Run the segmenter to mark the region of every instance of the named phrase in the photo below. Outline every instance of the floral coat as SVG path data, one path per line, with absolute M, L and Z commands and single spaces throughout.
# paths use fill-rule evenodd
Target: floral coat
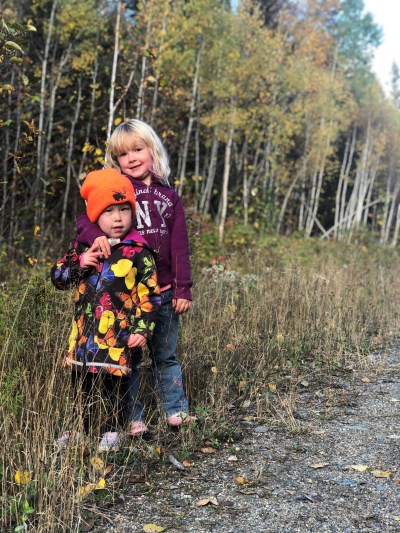
M 140 239 L 134 239 L 136 231 L 132 231 L 122 242 L 112 247 L 111 255 L 96 268 L 81 269 L 78 255 L 87 249 L 76 241 L 51 270 L 51 280 L 57 289 L 65 290 L 75 286 L 75 310 L 69 342 L 69 351 L 62 364 L 75 367 L 79 371 L 86 367 L 91 373 L 104 372 L 119 376 L 131 374 L 130 361 L 131 349 L 127 346 L 128 336 L 139 333 L 149 339 L 155 326 L 155 321 L 161 302 L 160 291 L 157 280 L 154 258 L 150 249 Z

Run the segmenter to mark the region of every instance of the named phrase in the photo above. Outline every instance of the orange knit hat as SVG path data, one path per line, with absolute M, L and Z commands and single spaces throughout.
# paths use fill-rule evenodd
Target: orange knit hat
M 87 214 L 91 222 L 96 222 L 103 211 L 111 205 L 121 204 L 127 202 L 131 204 L 133 216 L 135 213 L 135 196 L 133 186 L 130 181 L 114 168 L 106 168 L 106 169 L 90 172 L 86 177 L 80 191 L 81 196 L 86 202 L 86 208 Z

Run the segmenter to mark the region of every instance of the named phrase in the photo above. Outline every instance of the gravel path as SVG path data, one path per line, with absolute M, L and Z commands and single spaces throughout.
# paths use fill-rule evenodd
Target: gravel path
M 238 428 L 242 438 L 232 444 L 225 444 L 213 453 L 198 452 L 190 457 L 190 465 L 181 471 L 166 460 L 153 463 L 147 485 L 140 477 L 125 489 L 120 503 L 103 511 L 101 526 L 98 518 L 93 532 L 105 531 L 119 533 L 143 532 L 145 524 L 156 524 L 169 533 L 186 532 L 190 533 L 319 532 L 373 532 L 400 531 L 400 471 L 399 456 L 400 434 L 400 344 L 382 354 L 371 356 L 367 368 L 337 372 L 321 383 L 301 387 L 290 427 L 284 427 L 277 422 L 272 425 L 261 426 L 245 417 Z

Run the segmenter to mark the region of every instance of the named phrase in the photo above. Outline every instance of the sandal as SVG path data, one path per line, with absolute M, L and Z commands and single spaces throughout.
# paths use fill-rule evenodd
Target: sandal
M 143 421 L 137 420 L 139 421 L 134 421 L 130 423 L 128 430 L 128 435 L 135 438 L 136 437 L 140 437 L 145 438 L 149 436 L 149 430 L 145 423 Z
M 183 424 L 187 424 L 191 422 L 196 422 L 198 418 L 194 416 L 190 416 L 186 413 L 182 412 L 179 412 L 169 416 L 167 420 L 169 425 L 172 427 L 178 427 L 182 425 Z

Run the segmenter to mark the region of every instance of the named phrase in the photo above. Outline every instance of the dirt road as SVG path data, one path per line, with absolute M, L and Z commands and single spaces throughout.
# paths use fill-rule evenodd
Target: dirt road
M 243 438 L 232 444 L 226 444 L 212 453 L 199 452 L 190 457 L 190 465 L 180 471 L 166 459 L 152 475 L 150 483 L 133 483 L 124 491 L 120 504 L 104 510 L 104 518 L 92 531 L 105 531 L 123 533 L 143 532 L 145 524 L 155 524 L 169 533 L 216 533 L 373 532 L 400 531 L 400 343 L 384 352 L 369 358 L 367 367 L 341 370 L 322 381 L 302 386 L 296 402 L 291 427 L 278 423 L 259 425 L 246 417 L 241 421 L 239 431 Z

